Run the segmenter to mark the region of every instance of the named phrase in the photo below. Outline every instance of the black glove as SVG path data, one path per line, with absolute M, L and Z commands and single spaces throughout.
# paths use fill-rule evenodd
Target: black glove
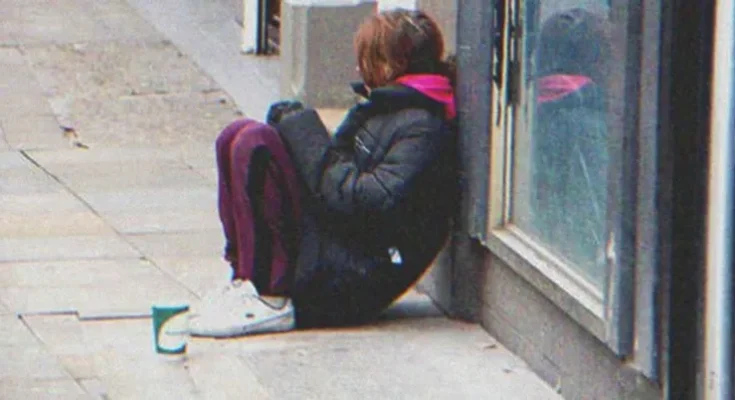
M 285 101 L 281 101 L 274 103 L 270 106 L 266 116 L 266 122 L 270 125 L 274 125 L 280 122 L 284 118 L 288 115 L 293 113 L 305 109 L 302 103 L 298 101 L 293 101 L 287 100 Z

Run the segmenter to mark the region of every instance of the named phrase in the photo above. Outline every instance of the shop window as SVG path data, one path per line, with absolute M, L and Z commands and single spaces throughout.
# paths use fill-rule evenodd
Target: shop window
M 641 89 L 641 80 L 656 81 L 658 67 L 657 42 L 649 49 L 641 45 L 641 34 L 652 33 L 658 41 L 659 22 L 653 14 L 652 21 L 644 30 L 646 14 L 641 6 L 622 1 L 592 0 L 508 0 L 496 2 L 494 42 L 493 79 L 495 104 L 492 111 L 489 245 L 493 252 L 544 291 L 553 300 L 622 356 L 632 351 L 636 268 L 652 268 L 655 261 L 642 259 L 641 243 L 648 239 L 639 234 L 655 231 L 653 193 L 641 187 L 655 181 L 655 152 L 649 151 L 655 143 L 655 128 L 641 126 L 642 113 L 655 126 L 656 108 L 640 102 L 657 103 L 656 84 Z M 657 1 L 646 1 L 657 8 Z
M 513 133 L 510 221 L 562 260 L 564 264 L 597 288 L 602 288 L 606 275 L 605 245 L 609 238 L 608 220 L 608 174 L 612 172 L 608 148 L 611 132 L 608 122 L 612 100 L 609 96 L 612 60 L 607 23 L 604 14 L 579 7 L 564 9 L 555 2 L 553 8 L 546 2 L 540 2 L 540 7 L 526 9 L 526 20 L 541 20 L 536 33 L 522 43 L 524 57 L 520 58 L 523 83 L 522 106 L 517 109 L 518 127 Z

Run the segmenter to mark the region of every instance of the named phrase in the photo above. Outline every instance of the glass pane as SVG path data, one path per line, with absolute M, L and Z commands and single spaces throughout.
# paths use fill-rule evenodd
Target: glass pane
M 607 240 L 609 153 L 609 138 L 611 134 L 609 111 L 612 100 L 609 94 L 611 65 L 617 63 L 613 60 L 607 0 L 538 0 L 520 2 L 520 21 L 526 34 L 519 43 L 518 51 L 521 77 L 520 102 L 516 109 L 513 139 L 511 221 L 596 286 L 602 289 L 605 279 L 605 244 Z

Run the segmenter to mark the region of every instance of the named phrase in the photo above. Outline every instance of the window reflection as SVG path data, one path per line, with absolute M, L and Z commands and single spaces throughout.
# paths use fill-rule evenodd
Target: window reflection
M 607 67 L 611 61 L 605 16 L 591 9 L 571 8 L 552 13 L 546 18 L 541 18 L 538 31 L 530 32 L 525 44 L 526 93 L 521 126 L 526 128 L 516 132 L 516 154 L 514 168 L 525 173 L 514 173 L 514 187 L 513 222 L 530 234 L 598 286 L 602 286 L 605 276 L 604 248 L 606 239 L 608 188 L 608 126 Z M 548 1 L 526 8 L 526 21 L 536 21 L 538 12 Z

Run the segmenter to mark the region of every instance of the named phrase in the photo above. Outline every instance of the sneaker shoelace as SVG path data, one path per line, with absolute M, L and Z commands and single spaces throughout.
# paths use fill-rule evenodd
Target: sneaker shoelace
M 214 306 L 218 308 L 223 307 L 228 307 L 228 305 L 239 305 L 251 303 L 253 301 L 258 297 L 256 293 L 247 292 L 240 290 L 244 282 L 241 280 L 235 280 L 214 289 L 202 297 L 202 305 L 205 309 Z

